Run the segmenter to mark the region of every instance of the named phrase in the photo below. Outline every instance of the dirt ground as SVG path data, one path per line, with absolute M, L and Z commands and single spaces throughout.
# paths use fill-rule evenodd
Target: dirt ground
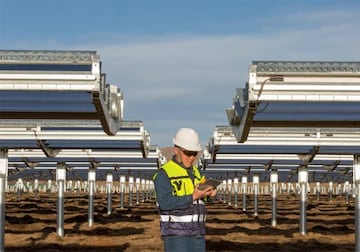
M 163 244 L 160 238 L 158 214 L 154 199 L 150 199 L 137 205 L 135 201 L 130 208 L 127 195 L 121 210 L 119 194 L 112 194 L 112 214 L 107 216 L 107 201 L 106 194 L 96 194 L 94 202 L 94 224 L 89 228 L 88 219 L 88 193 L 65 193 L 64 206 L 64 237 L 58 236 L 56 231 L 57 201 L 56 194 L 41 194 L 37 200 L 33 194 L 27 193 L 22 196 L 19 202 L 15 193 L 8 193 L 6 197 L 5 240 L 5 251 L 88 251 L 163 251 Z M 318 200 L 315 195 L 309 195 L 307 210 L 306 235 L 301 235 L 299 231 L 299 200 L 297 195 L 279 194 L 277 201 L 277 223 L 276 227 L 271 227 L 271 208 L 272 204 L 270 195 L 258 195 L 258 216 L 254 216 L 254 200 L 252 195 L 247 196 L 246 211 L 242 210 L 242 196 L 239 194 L 239 204 L 237 208 L 225 202 L 216 201 L 208 205 L 206 246 L 208 251 L 239 251 L 250 252 L 278 251 L 282 252 L 301 251 L 334 251 L 343 252 L 355 250 L 355 219 L 354 199 L 350 197 L 350 203 L 347 205 L 343 196 L 333 197 L 331 202 L 325 194 Z

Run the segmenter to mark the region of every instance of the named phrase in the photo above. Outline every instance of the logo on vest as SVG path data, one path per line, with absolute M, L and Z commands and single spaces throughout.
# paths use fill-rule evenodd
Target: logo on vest
M 179 181 L 173 181 L 173 186 L 177 188 L 174 188 L 174 192 L 176 193 L 176 191 L 180 191 L 181 190 L 182 180 L 177 180 Z

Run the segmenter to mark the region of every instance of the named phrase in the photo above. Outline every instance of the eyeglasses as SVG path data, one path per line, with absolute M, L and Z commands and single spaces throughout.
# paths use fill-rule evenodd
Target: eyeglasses
M 179 148 L 184 154 L 185 155 L 188 157 L 195 156 L 197 156 L 198 152 L 199 151 L 192 151 L 186 150 L 182 148 Z

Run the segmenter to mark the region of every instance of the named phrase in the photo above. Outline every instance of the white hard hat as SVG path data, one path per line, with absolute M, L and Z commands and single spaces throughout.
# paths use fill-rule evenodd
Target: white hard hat
M 200 139 L 196 131 L 190 128 L 180 128 L 176 134 L 173 140 L 173 144 L 175 145 L 183 148 L 190 151 L 201 151 Z

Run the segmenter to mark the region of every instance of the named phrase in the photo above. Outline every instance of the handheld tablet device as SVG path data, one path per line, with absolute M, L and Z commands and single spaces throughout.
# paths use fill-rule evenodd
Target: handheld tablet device
M 215 190 L 216 188 L 216 187 L 222 183 L 222 181 L 210 178 L 209 179 L 205 179 L 207 180 L 203 183 L 199 184 L 198 189 L 200 190 L 204 190 L 210 186 L 214 188 Z

